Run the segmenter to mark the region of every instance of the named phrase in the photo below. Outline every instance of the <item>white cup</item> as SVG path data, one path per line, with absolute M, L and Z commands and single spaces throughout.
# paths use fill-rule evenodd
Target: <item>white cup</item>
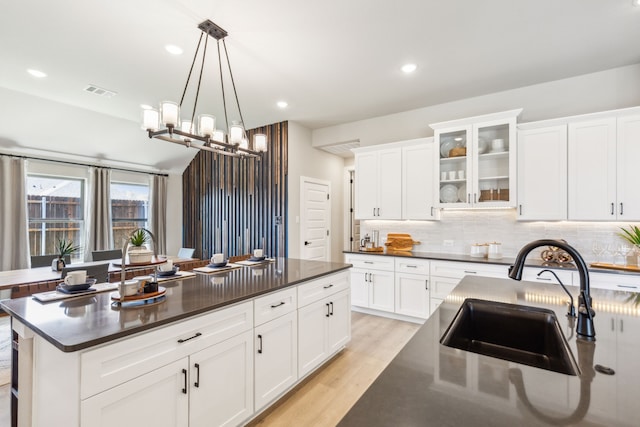
M 125 281 L 123 287 L 122 292 L 125 296 L 129 296 L 137 294 L 140 286 L 138 280 L 127 280 L 129 281 Z
M 259 258 L 263 256 L 263 249 L 255 249 L 254 248 L 253 255 L 255 258 Z
M 222 253 L 215 253 L 211 258 L 211 263 L 216 264 L 224 262 L 224 254 Z
M 70 286 L 82 284 L 86 283 L 87 274 L 87 270 L 79 270 L 73 271 L 68 272 L 64 280 L 65 284 Z
M 459 170 L 458 173 L 458 179 L 465 179 L 465 171 L 463 170 Z
M 455 180 L 456 178 L 456 171 L 449 171 L 449 179 L 451 180 Z
M 494 139 L 492 142 L 492 150 L 497 151 L 503 150 L 504 148 L 504 140 L 502 139 Z
M 441 173 L 441 180 L 443 181 L 447 180 L 447 173 L 448 172 L 444 171 L 442 172 Z
M 163 265 L 162 263 L 159 267 L 161 272 L 162 271 L 165 272 L 170 271 L 173 269 L 173 265 L 172 260 L 167 260 Z

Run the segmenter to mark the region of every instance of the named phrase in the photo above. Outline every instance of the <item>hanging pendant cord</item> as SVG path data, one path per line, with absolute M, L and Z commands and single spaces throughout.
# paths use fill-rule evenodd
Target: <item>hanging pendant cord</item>
M 230 128 L 227 114 L 226 101 L 224 86 L 224 81 L 222 71 L 222 66 L 220 50 L 220 40 L 217 40 L 218 59 L 221 85 L 223 105 L 225 117 L 225 121 L 227 126 L 227 134 L 229 134 Z M 231 141 L 227 140 L 227 144 Z M 226 136 L 229 138 L 230 135 Z M 224 38 L 223 43 L 224 45 Z
M 199 51 L 201 42 L 205 32 L 201 32 L 198 42 L 197 46 L 191 66 L 188 75 L 186 82 L 180 102 L 179 106 L 181 107 L 184 100 L 185 96 L 188 86 L 193 69 L 194 65 L 196 61 L 197 55 Z
M 234 79 L 233 76 L 225 41 L 226 40 L 222 39 L 223 44 L 231 81 L 235 97 L 236 102 L 238 109 L 243 130 L 243 133 L 246 139 L 246 131 L 242 113 L 241 110 L 238 97 Z
M 206 40 L 205 39 L 205 44 L 203 53 L 201 66 L 196 93 L 193 110 L 192 112 L 191 125 L 193 128 L 194 119 L 198 100 L 201 83 L 205 61 L 208 43 L 208 36 Z

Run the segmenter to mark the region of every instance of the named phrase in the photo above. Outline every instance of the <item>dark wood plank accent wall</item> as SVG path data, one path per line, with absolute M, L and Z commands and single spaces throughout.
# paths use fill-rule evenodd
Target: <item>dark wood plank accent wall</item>
M 200 150 L 183 174 L 183 247 L 195 248 L 194 257 L 206 259 L 217 253 L 223 252 L 227 256 L 249 254 L 254 249 L 263 247 L 266 256 L 278 256 L 278 232 L 275 219 L 281 216 L 283 227 L 283 246 L 281 255 L 287 256 L 287 220 L 288 128 L 287 121 L 247 131 L 251 141 L 254 133 L 267 134 L 268 150 L 261 159 L 237 158 Z

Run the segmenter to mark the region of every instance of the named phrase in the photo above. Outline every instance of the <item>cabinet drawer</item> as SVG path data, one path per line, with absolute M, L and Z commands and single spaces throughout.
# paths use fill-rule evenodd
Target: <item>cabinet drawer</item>
M 460 279 L 467 275 L 475 275 L 487 277 L 506 278 L 508 277 L 508 266 L 504 265 L 477 263 L 458 262 L 438 261 L 431 261 L 430 270 L 430 274 L 434 276 L 456 278 Z
M 430 267 L 430 261 L 425 259 L 419 259 L 407 257 L 395 257 L 395 271 L 397 272 L 415 274 L 429 275 Z
M 554 276 L 549 273 L 545 273 L 539 276 L 538 277 L 538 273 L 544 270 L 544 268 L 530 267 L 525 267 L 522 277 L 522 281 L 529 281 L 541 283 L 550 283 L 557 284 L 558 282 Z M 553 269 L 552 271 L 555 273 L 565 286 L 572 286 L 573 275 L 571 271 Z
M 640 292 L 640 275 L 631 275 L 611 273 L 589 273 L 590 283 L 593 288 L 597 288 L 630 292 Z M 579 281 L 575 283 L 578 285 Z
M 250 301 L 164 327 L 160 327 L 153 331 L 139 334 L 80 354 L 81 368 L 81 400 L 151 371 L 208 346 L 221 342 L 253 327 L 253 303 Z
M 258 298 L 254 300 L 254 321 L 256 326 L 267 322 L 293 311 L 297 308 L 297 291 L 296 287 L 291 287 L 281 291 L 266 295 L 266 296 Z
M 458 284 L 461 279 L 453 278 L 436 277 L 432 276 L 431 278 L 430 295 L 431 298 L 441 299 L 445 299 Z
M 346 262 L 352 264 L 354 268 L 360 268 L 372 270 L 394 271 L 395 265 L 394 257 L 390 256 L 376 255 L 346 254 L 345 259 Z
M 328 296 L 349 288 L 350 284 L 350 271 L 345 271 L 334 275 L 315 280 L 299 285 L 297 299 L 298 307 L 302 307 Z

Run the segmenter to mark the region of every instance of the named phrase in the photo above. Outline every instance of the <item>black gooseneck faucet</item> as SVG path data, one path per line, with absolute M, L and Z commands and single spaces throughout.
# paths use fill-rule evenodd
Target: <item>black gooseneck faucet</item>
M 592 302 L 590 294 L 590 285 L 587 265 L 582 257 L 575 248 L 560 240 L 546 239 L 541 239 L 529 243 L 522 248 L 517 255 L 514 263 L 509 269 L 509 277 L 515 280 L 521 280 L 526 258 L 529 253 L 535 248 L 543 246 L 552 246 L 560 248 L 566 251 L 574 260 L 579 274 L 580 284 L 580 294 L 578 298 L 578 317 L 576 331 L 578 338 L 589 340 L 595 340 L 595 332 L 593 320 L 595 313 L 592 308 Z

